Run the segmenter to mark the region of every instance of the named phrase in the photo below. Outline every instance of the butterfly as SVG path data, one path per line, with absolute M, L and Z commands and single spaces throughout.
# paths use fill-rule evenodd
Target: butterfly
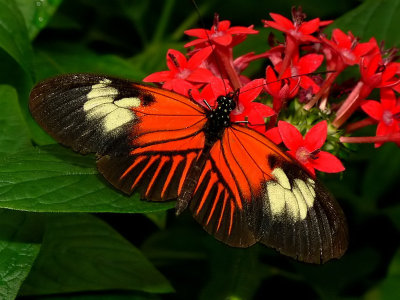
M 67 74 L 45 80 L 34 87 L 30 95 L 29 105 L 32 116 L 56 141 L 82 154 L 93 152 L 97 154 L 97 167 L 100 173 L 116 188 L 127 194 L 140 193 L 142 199 L 153 201 L 165 201 L 176 200 L 176 210 L 178 214 L 189 208 L 194 218 L 215 238 L 233 247 L 248 247 L 258 242 L 262 243 L 298 260 L 311 263 L 322 263 L 342 256 L 348 246 L 348 231 L 343 211 L 323 185 L 265 136 L 243 124 L 231 122 L 230 115 L 237 105 L 236 92 L 218 97 L 216 108 L 207 109 L 191 99 L 170 91 L 113 77 L 90 74 Z

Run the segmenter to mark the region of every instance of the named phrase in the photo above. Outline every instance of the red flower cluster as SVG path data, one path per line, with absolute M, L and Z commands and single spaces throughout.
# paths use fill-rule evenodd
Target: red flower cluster
M 231 26 L 230 21 L 220 21 L 216 14 L 211 30 L 201 29 L 186 30 L 185 34 L 197 38 L 184 46 L 191 49 L 186 56 L 178 51 L 170 49 L 167 54 L 167 64 L 169 71 L 157 72 L 146 77 L 143 81 L 161 83 L 162 87 L 190 97 L 206 107 L 205 100 L 210 107 L 215 107 L 215 101 L 218 96 L 234 91 L 238 94 L 237 107 L 231 115 L 231 121 L 252 127 L 265 135 L 278 145 L 282 142 L 289 149 L 288 153 L 295 158 L 313 174 L 315 169 L 325 172 L 339 172 L 344 170 L 343 164 L 333 155 L 321 150 L 327 137 L 328 120 L 334 127 L 341 127 L 350 119 L 360 118 L 360 108 L 368 115 L 363 119 L 346 125 L 346 134 L 340 138 L 340 142 L 366 142 L 375 143 L 376 148 L 385 142 L 396 142 L 400 147 L 400 100 L 396 98 L 395 92 L 400 92 L 400 64 L 394 61 L 397 56 L 394 50 L 385 51 L 380 49 L 375 39 L 371 38 L 368 42 L 361 43 L 350 32 L 346 34 L 339 29 L 334 29 L 330 40 L 320 31 L 333 21 L 322 21 L 318 18 L 305 22 L 305 15 L 300 8 L 292 10 L 292 21 L 278 14 L 270 14 L 272 21 L 264 20 L 263 25 L 283 32 L 285 41 L 260 54 L 250 53 L 234 58 L 233 48 L 246 39 L 248 34 L 259 34 L 253 27 Z M 333 90 L 341 87 L 334 83 L 339 74 L 349 67 L 359 65 L 360 77 L 357 83 L 351 87 L 343 86 L 341 95 L 348 95 L 342 102 L 328 103 Z M 304 139 L 299 131 L 290 123 L 278 120 L 284 119 L 297 120 L 304 118 L 304 111 L 294 110 L 294 115 L 288 116 L 290 105 L 296 97 L 300 102 L 305 110 L 309 110 L 310 119 L 315 120 L 322 115 L 313 106 L 322 111 L 326 120 L 318 123 L 314 127 L 306 126 L 309 122 L 299 122 L 299 128 L 303 132 L 309 130 Z M 265 71 L 265 77 L 252 79 L 241 74 L 251 62 L 260 59 L 268 59 L 269 64 Z M 347 136 L 358 128 L 377 123 L 377 137 L 353 137 Z M 380 101 L 366 100 L 374 89 L 380 89 L 381 95 Z M 324 65 L 326 71 L 315 74 Z

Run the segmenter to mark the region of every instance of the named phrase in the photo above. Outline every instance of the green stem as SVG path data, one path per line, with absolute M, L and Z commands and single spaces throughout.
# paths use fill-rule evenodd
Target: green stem
M 199 20 L 199 16 L 203 15 L 210 10 L 211 4 L 210 2 L 205 3 L 199 7 L 199 11 L 198 12 L 194 11 L 189 15 L 173 33 L 171 37 L 172 41 L 179 41 L 184 35 L 184 31 L 188 29 L 193 27 L 198 21 Z M 200 25 L 203 26 L 205 25 Z M 205 29 L 207 28 L 202 28 Z
M 152 40 L 152 44 L 158 44 L 162 39 L 165 35 L 165 32 L 168 24 L 171 18 L 172 11 L 175 4 L 175 0 L 165 0 L 165 4 L 163 9 L 162 10 L 162 14 L 158 23 L 158 25 L 155 33 Z

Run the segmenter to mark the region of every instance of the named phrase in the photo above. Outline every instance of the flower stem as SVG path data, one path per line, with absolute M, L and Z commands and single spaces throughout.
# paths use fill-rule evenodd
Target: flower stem
M 377 123 L 377 121 L 371 118 L 366 118 L 366 119 L 349 124 L 346 128 L 346 133 L 351 133 L 357 130 L 367 126 L 372 125 Z
M 216 64 L 217 68 L 222 74 L 221 74 L 224 78 L 228 78 L 234 90 L 239 90 L 242 86 L 239 76 L 235 69 L 233 64 L 233 60 L 232 49 L 227 47 L 221 47 L 217 45 L 214 51 Z
M 334 126 L 338 128 L 339 127 L 351 116 L 358 107 L 361 100 L 360 96 L 360 92 L 364 84 L 362 81 L 359 81 L 347 98 L 343 103 L 337 112 L 336 117 L 332 124 Z
M 394 133 L 396 134 L 392 134 L 384 136 L 354 137 L 346 137 L 344 136 L 339 139 L 341 143 L 378 143 L 391 142 L 400 143 L 400 133 Z
M 306 104 L 302 107 L 306 110 L 310 110 L 321 97 L 326 94 L 327 90 L 328 92 L 329 90 L 332 85 L 334 81 L 340 73 L 338 70 L 337 72 L 329 74 L 323 85 L 317 94 Z

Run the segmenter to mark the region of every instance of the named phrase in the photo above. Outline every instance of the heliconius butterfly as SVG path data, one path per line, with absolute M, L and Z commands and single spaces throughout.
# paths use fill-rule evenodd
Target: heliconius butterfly
M 107 76 L 88 74 L 70 74 L 48 79 L 35 86 L 30 95 L 30 110 L 34 118 L 55 140 L 83 154 L 93 152 L 98 154 L 97 168 L 113 186 L 127 194 L 139 192 L 142 198 L 152 201 L 167 201 L 176 199 L 178 213 L 189 207 L 195 219 L 211 234 L 228 245 L 239 247 L 247 247 L 260 242 L 296 259 L 307 262 L 320 263 L 342 256 L 347 247 L 348 239 L 347 227 L 342 209 L 324 187 L 297 163 L 263 135 L 242 124 L 230 122 L 230 113 L 236 107 L 235 93 L 218 97 L 216 109 L 209 110 L 188 98 L 170 91 Z

